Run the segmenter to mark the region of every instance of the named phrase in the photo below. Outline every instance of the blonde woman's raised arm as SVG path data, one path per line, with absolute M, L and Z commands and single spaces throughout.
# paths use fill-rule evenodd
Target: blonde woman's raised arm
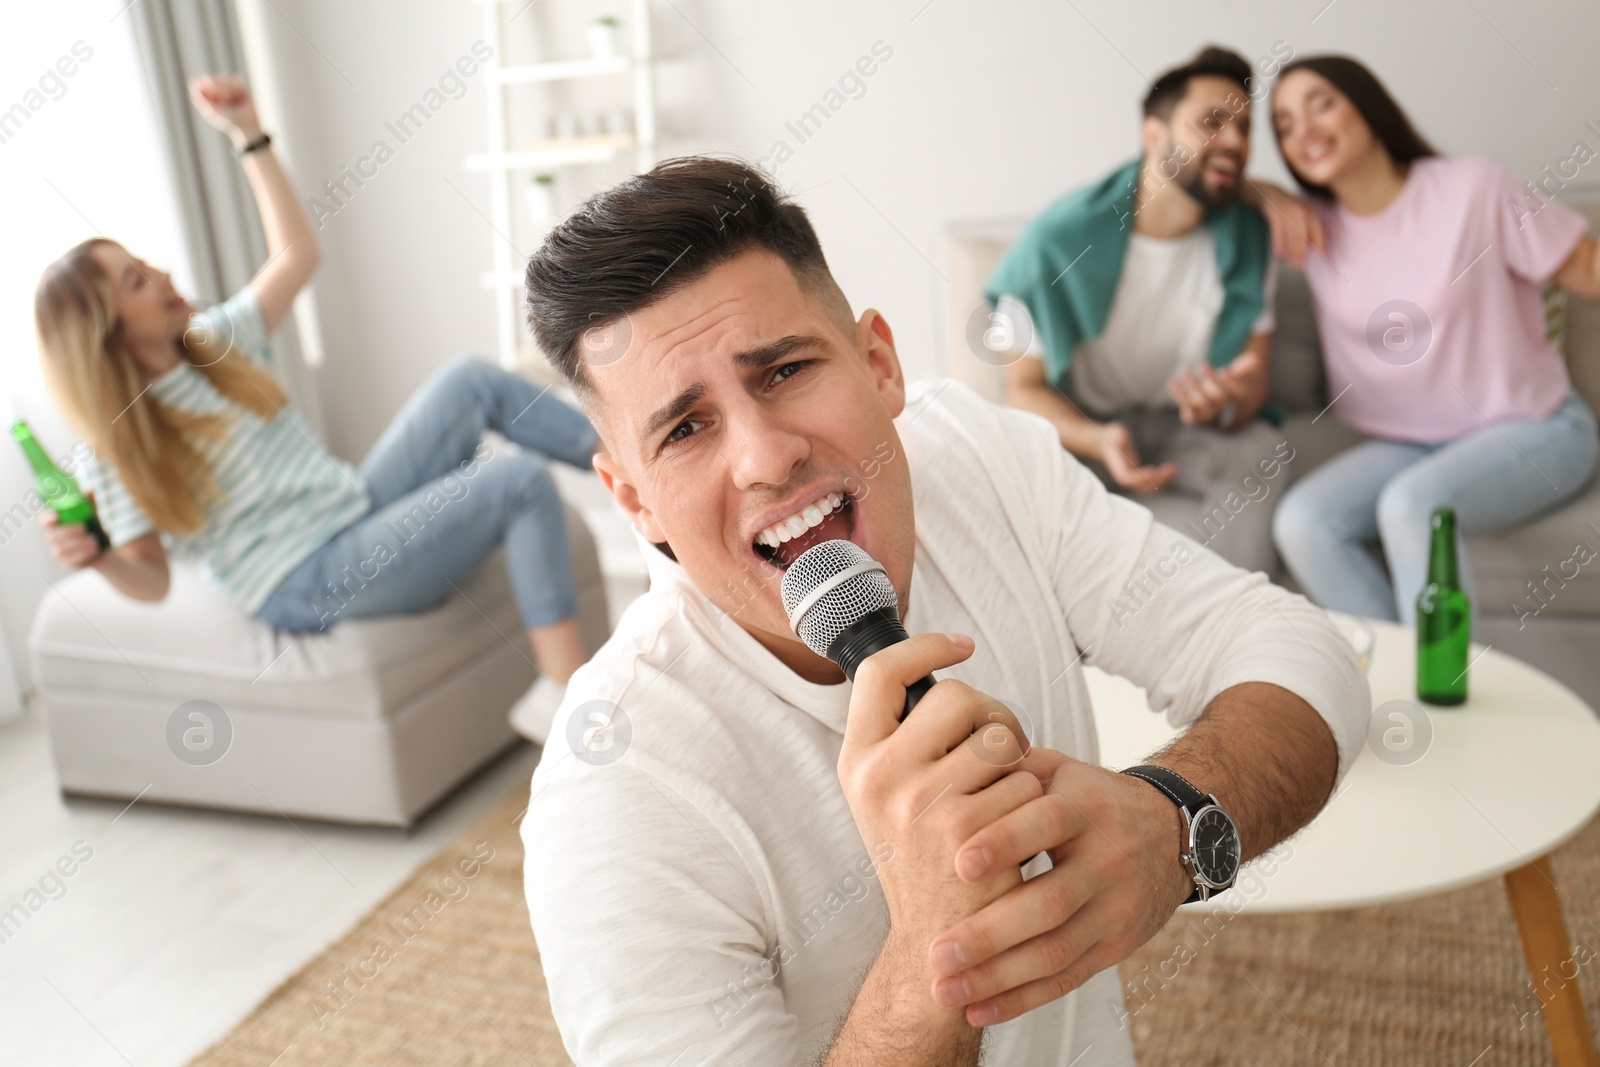
M 300 291 L 320 263 L 320 251 L 312 225 L 279 161 L 268 146 L 244 155 L 243 166 L 262 220 L 268 244 L 268 259 L 250 283 L 260 303 L 268 334 L 274 333 Z M 230 138 L 236 150 L 243 148 L 261 133 L 254 103 L 242 79 L 235 74 L 197 76 L 189 84 L 191 102 L 207 121 Z

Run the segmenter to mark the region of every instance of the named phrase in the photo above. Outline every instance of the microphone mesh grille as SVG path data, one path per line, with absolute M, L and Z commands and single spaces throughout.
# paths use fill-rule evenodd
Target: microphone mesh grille
M 817 544 L 800 555 L 787 569 L 782 580 L 782 599 L 792 627 L 809 648 L 823 656 L 842 632 L 869 612 L 897 605 L 897 596 L 884 570 L 861 548 L 849 540 L 835 539 Z M 842 573 L 858 565 L 874 568 L 849 576 L 832 587 L 796 619 L 796 613 L 807 596 Z

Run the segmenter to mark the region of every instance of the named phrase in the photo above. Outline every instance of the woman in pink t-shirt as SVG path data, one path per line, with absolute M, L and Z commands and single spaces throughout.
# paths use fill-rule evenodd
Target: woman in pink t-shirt
M 1272 122 L 1284 159 L 1322 225 L 1324 252 L 1310 254 L 1304 266 L 1317 311 L 1333 416 L 1372 438 L 1320 466 L 1288 491 L 1275 515 L 1274 536 L 1285 563 L 1307 594 L 1321 605 L 1371 617 L 1412 621 L 1425 576 L 1431 511 L 1440 504 L 1454 507 L 1462 535 L 1482 534 L 1514 526 L 1574 495 L 1588 482 L 1600 447 L 1594 416 L 1572 386 L 1562 357 L 1546 340 L 1540 285 L 1549 278 L 1589 299 L 1600 299 L 1600 254 L 1582 216 L 1518 179 L 1497 160 L 1437 155 L 1374 76 L 1353 59 L 1326 55 L 1286 65 L 1272 95 Z M 1389 574 L 1365 550 L 1381 539 Z

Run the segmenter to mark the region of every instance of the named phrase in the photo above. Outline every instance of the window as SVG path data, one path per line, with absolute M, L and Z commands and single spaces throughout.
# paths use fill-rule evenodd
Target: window
M 12 410 L 33 422 L 53 455 L 64 453 L 72 443 L 43 387 L 33 329 L 32 298 L 39 276 L 48 264 L 79 241 L 98 233 L 118 240 L 154 264 L 170 269 L 181 292 L 194 293 L 167 169 L 162 156 L 124 0 L 103 0 L 93 4 L 22 4 L 7 12 L 7 31 L 0 38 L 0 198 L 6 218 L 0 232 L 0 413 L 9 427 Z M 16 462 L 0 462 L 0 485 L 11 500 L 22 490 Z

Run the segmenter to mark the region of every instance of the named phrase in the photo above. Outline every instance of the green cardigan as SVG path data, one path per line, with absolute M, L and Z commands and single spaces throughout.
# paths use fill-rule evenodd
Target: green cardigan
M 1052 203 L 1024 232 L 1004 256 L 984 290 L 991 308 L 1004 293 L 1015 297 L 1028 308 L 1044 352 L 1047 377 L 1063 393 L 1072 356 L 1079 343 L 1103 333 L 1123 267 L 1141 163 L 1137 158 L 1096 183 L 1072 192 Z M 1208 358 L 1212 367 L 1223 367 L 1242 351 L 1264 306 L 1263 290 L 1270 249 L 1269 230 L 1260 212 L 1248 204 L 1237 202 L 1207 213 L 1203 222 L 1213 232 L 1225 299 L 1213 331 Z

